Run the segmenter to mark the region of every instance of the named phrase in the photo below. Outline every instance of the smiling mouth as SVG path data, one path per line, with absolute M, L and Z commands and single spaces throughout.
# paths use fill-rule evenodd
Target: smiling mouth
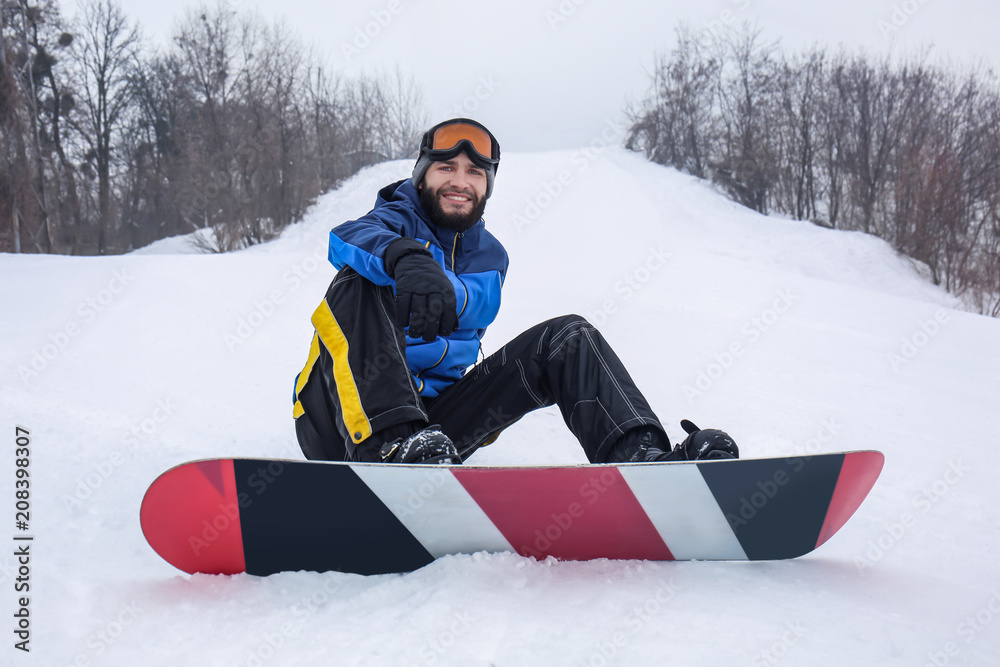
M 462 204 L 471 203 L 472 199 L 470 196 L 459 193 L 449 192 L 451 193 L 444 193 L 440 196 L 449 201 L 453 202 L 457 204 Z

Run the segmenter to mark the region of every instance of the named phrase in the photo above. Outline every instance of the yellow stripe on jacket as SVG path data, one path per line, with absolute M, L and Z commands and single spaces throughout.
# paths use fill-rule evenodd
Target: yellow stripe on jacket
M 357 386 L 349 365 L 348 356 L 348 342 L 340 326 L 329 307 L 328 303 L 324 300 L 313 314 L 312 323 L 316 330 L 318 338 L 329 353 L 333 361 L 333 372 L 344 421 L 351 438 L 355 443 L 360 442 L 372 434 L 371 425 L 363 408 Z

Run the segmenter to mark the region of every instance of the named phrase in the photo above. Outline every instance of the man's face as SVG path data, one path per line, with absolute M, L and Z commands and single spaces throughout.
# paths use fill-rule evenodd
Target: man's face
M 419 188 L 421 201 L 432 221 L 441 226 L 459 231 L 463 231 L 473 226 L 483 215 L 486 201 L 487 177 L 486 170 L 478 166 L 464 153 L 459 153 L 455 158 L 445 161 L 436 161 L 431 163 Z

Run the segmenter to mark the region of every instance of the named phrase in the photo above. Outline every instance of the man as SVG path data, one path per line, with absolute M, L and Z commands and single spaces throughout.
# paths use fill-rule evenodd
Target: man
M 293 401 L 297 438 L 308 459 L 414 463 L 460 463 L 527 412 L 556 404 L 591 462 L 651 461 L 738 457 L 738 447 L 725 433 L 682 422 L 689 438 L 673 449 L 664 430 L 607 341 L 584 318 L 570 314 L 533 327 L 478 364 L 480 340 L 497 315 L 508 261 L 505 249 L 485 227 L 482 216 L 492 191 L 500 157 L 500 145 L 489 130 L 474 120 L 460 118 L 443 122 L 425 133 L 411 178 L 387 186 L 378 193 L 375 208 L 362 218 L 339 225 L 330 234 L 329 260 L 339 270 L 311 321 L 316 329 L 307 363 L 296 379 Z

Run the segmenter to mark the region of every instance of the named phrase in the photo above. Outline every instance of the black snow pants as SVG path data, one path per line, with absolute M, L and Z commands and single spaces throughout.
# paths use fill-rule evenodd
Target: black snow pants
M 663 433 L 662 426 L 619 359 L 602 335 L 582 317 L 571 315 L 555 318 L 534 326 L 467 371 L 462 377 L 434 398 L 422 398 L 406 362 L 404 334 L 394 320 L 393 288 L 375 285 L 348 267 L 338 273 L 312 319 L 316 331 L 306 366 L 297 378 L 294 399 L 295 432 L 306 458 L 316 460 L 373 460 L 370 443 L 379 441 L 378 435 L 402 424 L 439 424 L 456 446 L 464 461 L 481 446 L 492 443 L 503 430 L 530 411 L 556 404 L 567 426 L 580 442 L 590 462 L 601 462 L 627 431 L 648 425 Z

